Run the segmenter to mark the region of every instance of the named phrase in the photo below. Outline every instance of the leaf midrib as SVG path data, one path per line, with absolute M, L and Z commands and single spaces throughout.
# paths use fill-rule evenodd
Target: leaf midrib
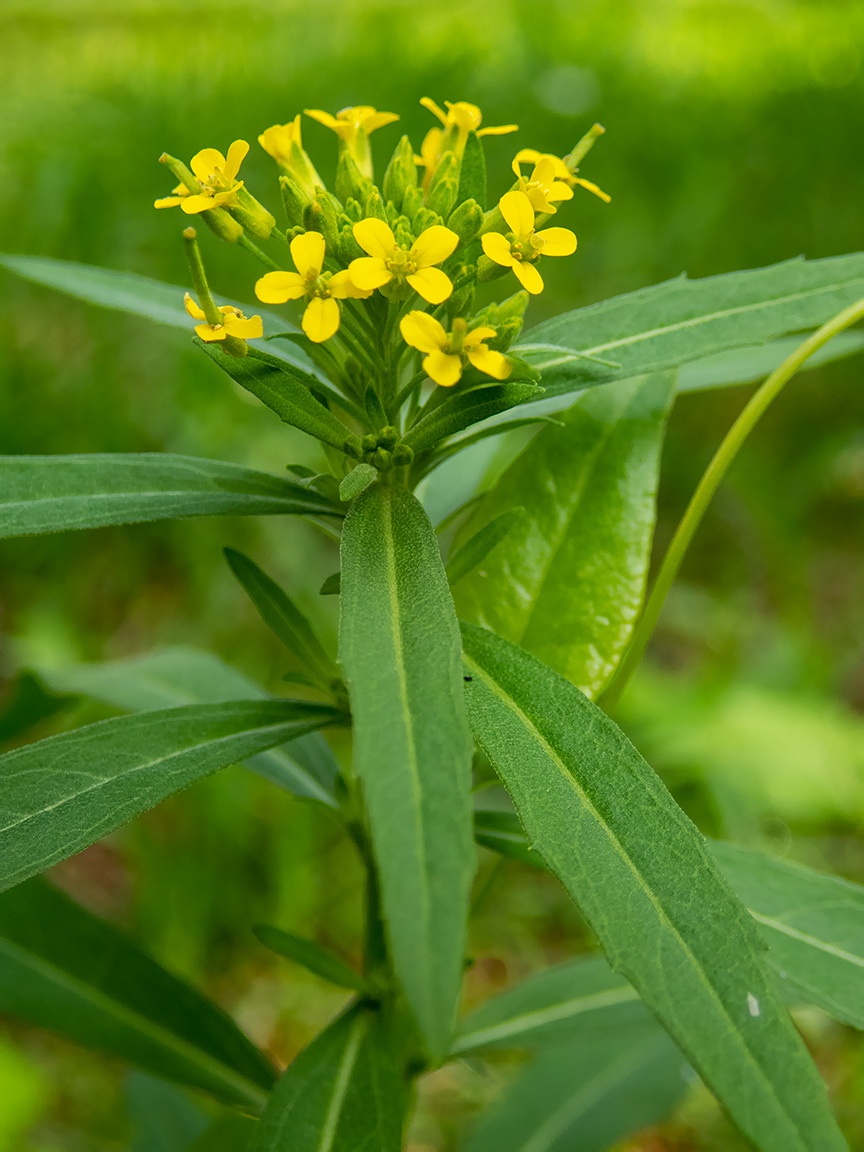
M 793 939 L 797 940 L 822 952 L 864 969 L 864 957 L 856 955 L 787 925 L 780 921 L 757 912 L 752 909 L 748 909 L 751 915 L 757 922 Z
M 332 1094 L 321 1130 L 316 1152 L 331 1152 L 336 1136 L 353 1070 L 356 1063 L 363 1035 L 368 1027 L 368 1019 L 361 1015 L 354 1022 L 334 1079 Z

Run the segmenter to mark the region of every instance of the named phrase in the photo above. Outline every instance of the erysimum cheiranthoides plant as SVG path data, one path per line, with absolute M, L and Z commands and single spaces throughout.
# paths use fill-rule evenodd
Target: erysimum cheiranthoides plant
M 335 190 L 327 190 L 302 144 L 300 116 L 258 137 L 280 171 L 283 228 L 239 178 L 248 143 L 200 151 L 189 165 L 163 155 L 179 184 L 156 208 L 175 208 L 262 264 L 253 292 L 262 304 L 300 306 L 300 330 L 279 314 L 217 302 L 207 281 L 195 227 L 184 229 L 191 283 L 182 310 L 178 290 L 133 276 L 16 255 L 3 258 L 13 271 L 103 305 L 187 326 L 216 365 L 286 422 L 322 442 L 329 472 L 293 467 L 291 480 L 226 463 L 167 454 L 0 458 L 0 527 L 5 537 L 208 513 L 302 515 L 340 543 L 340 567 L 321 592 L 340 595 L 339 653 L 328 651 L 287 593 L 246 556 L 229 551 L 228 562 L 265 620 L 303 668 L 296 699 L 274 698 L 211 654 L 184 649 L 54 675 L 56 685 L 93 695 L 131 713 L 20 746 L 0 758 L 0 1008 L 123 1058 L 226 1105 L 193 1147 L 261 1152 L 395 1152 L 403 1147 L 416 1079 L 448 1062 L 507 1048 L 528 1053 L 520 1073 L 466 1137 L 469 1152 L 601 1149 L 671 1111 L 695 1071 L 753 1145 L 768 1152 L 846 1148 L 819 1076 L 781 1001 L 817 1005 L 851 1026 L 864 1026 L 859 980 L 864 892 L 848 883 L 724 843 L 708 844 L 610 717 L 713 491 L 760 414 L 808 357 L 847 354 L 864 343 L 849 327 L 864 314 L 864 256 L 798 261 L 691 282 L 684 278 L 562 315 L 521 334 L 527 302 L 543 289 L 543 261 L 573 255 L 577 236 L 559 223 L 578 189 L 609 199 L 577 171 L 602 129 L 595 125 L 565 158 L 522 149 L 514 158 L 512 186 L 488 208 L 483 136 L 515 132 L 515 126 L 484 128 L 476 106 L 423 101 L 438 119 L 418 153 L 404 136 L 376 186 L 368 137 L 399 117 L 367 107 L 307 113 L 338 136 Z M 37 876 L 180 788 L 237 761 L 336 816 L 367 870 L 362 968 L 311 942 L 269 925 L 257 929 L 262 944 L 354 994 L 346 1009 L 280 1074 L 211 1001 L 157 965 L 130 940 Z M 477 844 L 555 875 L 577 903 L 604 950 L 542 971 L 458 1019 Z M 767 373 L 702 478 L 643 607 L 663 430 L 676 392 L 752 381 Z M 521 451 L 478 482 L 477 454 L 519 429 Z M 351 762 L 337 758 L 323 732 L 349 724 L 354 732 Z M 490 780 L 502 782 L 511 805 L 484 810 Z M 478 285 L 501 284 L 504 300 L 474 308 Z M 454 540 L 446 564 L 438 540 Z

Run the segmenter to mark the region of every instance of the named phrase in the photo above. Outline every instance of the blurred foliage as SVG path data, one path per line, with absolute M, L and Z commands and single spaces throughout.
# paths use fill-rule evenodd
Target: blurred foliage
M 529 321 L 681 273 L 702 276 L 805 255 L 828 256 L 864 248 L 864 7 L 856 0 L 547 0 L 442 0 L 188 1 L 181 6 L 154 0 L 7 0 L 0 11 L 4 64 L 4 113 L 0 129 L 0 250 L 53 255 L 185 283 L 179 214 L 151 209 L 172 183 L 155 159 L 165 149 L 181 157 L 243 136 L 254 145 L 243 172 L 253 192 L 277 209 L 272 163 L 254 144 L 258 132 L 306 108 L 368 103 L 399 113 L 416 146 L 432 122 L 419 97 L 476 101 L 490 124 L 518 122 L 518 144 L 564 153 L 596 118 L 608 131 L 582 167 L 614 199 L 608 207 L 586 194 L 567 212 L 581 238 L 577 260 L 552 269 Z M 622 704 L 621 719 L 704 831 L 740 838 L 864 880 L 864 610 L 860 591 L 864 518 L 864 421 L 859 360 L 802 375 L 758 429 L 712 508 L 662 620 L 650 662 Z M 328 818 L 234 768 L 202 783 L 56 871 L 58 880 L 90 907 L 126 926 L 167 965 L 200 981 L 279 1059 L 288 1060 L 336 1010 L 344 997 L 259 947 L 249 929 L 261 920 L 315 936 L 350 957 L 360 927 L 357 865 Z M 314 593 L 337 565 L 333 546 L 305 526 L 261 519 L 150 525 L 4 543 L 0 549 L 0 674 L 8 685 L 25 662 L 114 658 L 166 642 L 206 645 L 278 690 L 284 659 L 224 567 L 222 544 L 247 551 L 278 576 L 334 643 L 336 601 Z M 0 449 L 2 453 L 166 450 L 222 458 L 280 471 L 287 462 L 316 463 L 316 447 L 240 396 L 180 334 L 78 304 L 4 276 L 0 332 Z M 119 1067 L 44 1034 L 12 1026 L 16 1046 L 0 1049 L 0 1146 L 42 1152 L 128 1148 Z M 480 884 L 485 885 L 467 994 L 472 1002 L 588 943 L 577 913 L 550 879 L 484 856 Z M 657 544 L 662 551 L 710 453 L 742 404 L 743 390 L 684 397 L 676 407 L 667 443 Z M 495 1091 L 498 1074 L 450 1067 L 425 1084 L 414 1150 L 451 1149 L 465 1118 Z M 833 1089 L 853 1147 L 864 1144 L 861 1048 L 849 1032 L 812 1014 L 799 1020 Z M 630 1152 L 740 1147 L 707 1095 L 696 1093 L 673 1123 L 625 1145 Z M 248 301 L 257 268 L 207 235 L 204 252 L 216 290 Z M 309 121 L 303 137 L 326 179 L 334 169 L 333 136 Z M 513 139 L 487 141 L 492 192 L 506 189 Z M 399 136 L 395 127 L 372 138 L 379 165 Z M 61 717 L 64 725 L 99 715 L 87 704 Z

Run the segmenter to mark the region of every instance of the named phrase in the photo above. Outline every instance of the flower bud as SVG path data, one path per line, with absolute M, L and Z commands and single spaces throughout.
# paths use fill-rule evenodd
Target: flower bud
M 403 444 L 398 444 L 393 448 L 392 455 L 392 464 L 397 467 L 402 467 L 410 465 L 413 461 L 414 457 L 413 449 L 409 445 Z
M 345 224 L 340 230 L 335 251 L 342 263 L 349 264 L 353 260 L 367 255 L 357 242 L 353 234 L 353 227 L 349 224 Z
M 309 195 L 293 177 L 288 175 L 284 175 L 279 178 L 280 189 L 284 211 L 290 228 L 303 223 L 304 210 L 311 202 Z
M 408 137 L 403 136 L 392 157 L 383 178 L 382 189 L 384 199 L 392 202 L 397 210 L 401 210 L 403 198 L 409 188 L 416 187 L 418 182 L 417 169 L 414 159 L 413 147 Z
M 443 220 L 441 216 L 427 208 L 423 206 L 416 214 L 412 223 L 412 231 L 418 236 L 427 229 L 435 225 L 443 224 Z
M 511 268 L 502 266 L 491 260 L 484 253 L 478 258 L 477 269 L 477 281 L 483 283 L 493 281 L 507 275 Z
M 383 200 L 380 193 L 376 187 L 371 186 L 363 202 L 363 210 L 364 218 L 378 218 L 386 223 L 390 223 L 388 217 Z
M 337 249 L 339 241 L 338 214 L 337 203 L 326 190 L 319 187 L 315 189 L 316 197 L 305 209 L 303 215 L 303 221 L 307 231 L 317 231 L 323 235 L 329 252 L 334 253 Z
M 447 152 L 441 159 L 435 171 L 426 199 L 426 204 L 429 209 L 444 217 L 448 216 L 455 204 L 458 191 L 459 175 L 459 161 L 454 152 Z
M 210 209 L 198 214 L 198 215 L 219 238 L 231 243 L 236 243 L 244 234 L 244 228 L 237 220 L 233 219 L 225 209 L 221 208 Z
M 402 203 L 401 208 L 403 214 L 412 224 L 418 211 L 423 207 L 423 195 L 422 190 L 418 187 L 409 187 L 405 192 Z
M 268 239 L 275 224 L 275 219 L 269 211 L 262 205 L 243 187 L 239 187 L 236 192 L 237 202 L 229 208 L 229 212 L 246 231 L 261 239 Z
M 373 186 L 371 180 L 362 174 L 351 154 L 346 150 L 340 150 L 334 185 L 337 197 L 345 204 L 352 198 L 362 204 L 370 190 Z
M 479 204 L 474 199 L 470 199 L 457 206 L 447 220 L 447 227 L 458 234 L 463 245 L 467 245 L 476 238 L 483 223 L 483 212 Z

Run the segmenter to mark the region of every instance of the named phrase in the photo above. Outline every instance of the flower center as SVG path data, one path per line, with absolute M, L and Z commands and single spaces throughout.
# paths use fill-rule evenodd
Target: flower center
M 386 267 L 395 275 L 407 276 L 413 274 L 417 271 L 416 263 L 410 260 L 408 252 L 400 248 L 396 248 L 385 261 Z

